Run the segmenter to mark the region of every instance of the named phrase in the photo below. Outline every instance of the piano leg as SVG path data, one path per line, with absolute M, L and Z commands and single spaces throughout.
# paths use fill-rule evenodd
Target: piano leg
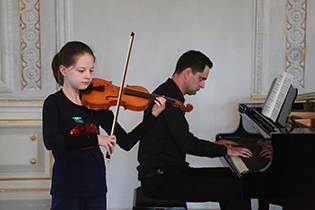
M 258 199 L 259 210 L 269 210 L 269 203 L 266 202 L 260 199 Z

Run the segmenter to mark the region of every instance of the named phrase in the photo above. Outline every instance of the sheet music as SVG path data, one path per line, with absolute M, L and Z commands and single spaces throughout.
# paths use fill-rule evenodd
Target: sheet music
M 265 104 L 262 114 L 268 117 L 275 122 L 281 110 L 282 104 L 283 104 L 286 97 L 289 89 L 293 81 L 294 76 L 293 75 L 286 72 L 282 72 L 276 82 Z

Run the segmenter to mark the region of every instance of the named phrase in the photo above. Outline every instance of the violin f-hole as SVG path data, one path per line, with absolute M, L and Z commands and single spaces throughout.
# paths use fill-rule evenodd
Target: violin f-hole
M 108 100 L 110 100 L 107 98 L 118 98 L 118 96 L 106 96 L 105 99 Z

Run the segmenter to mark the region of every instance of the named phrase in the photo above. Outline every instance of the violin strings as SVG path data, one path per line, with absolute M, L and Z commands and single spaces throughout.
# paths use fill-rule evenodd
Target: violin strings
M 153 99 L 157 97 L 158 96 L 154 96 L 153 94 L 151 94 L 144 92 L 128 88 L 125 88 L 124 93 L 127 94 L 141 97 Z
M 126 94 L 142 97 L 146 98 L 155 99 L 155 98 L 160 96 L 161 95 L 153 94 L 152 94 L 136 90 L 128 88 L 125 88 L 124 91 L 125 95 Z M 167 97 L 163 97 L 168 101 L 166 102 L 175 103 L 176 101 L 176 100 L 172 98 Z

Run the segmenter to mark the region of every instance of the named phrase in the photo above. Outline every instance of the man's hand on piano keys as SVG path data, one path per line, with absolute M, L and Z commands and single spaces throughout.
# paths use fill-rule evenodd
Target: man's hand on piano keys
M 247 148 L 241 147 L 234 147 L 239 144 L 235 142 L 230 140 L 221 140 L 214 142 L 215 144 L 224 145 L 227 147 L 227 155 L 230 156 L 239 156 L 243 157 L 248 158 L 252 156 L 252 152 Z M 235 146 L 232 146 L 233 145 Z

